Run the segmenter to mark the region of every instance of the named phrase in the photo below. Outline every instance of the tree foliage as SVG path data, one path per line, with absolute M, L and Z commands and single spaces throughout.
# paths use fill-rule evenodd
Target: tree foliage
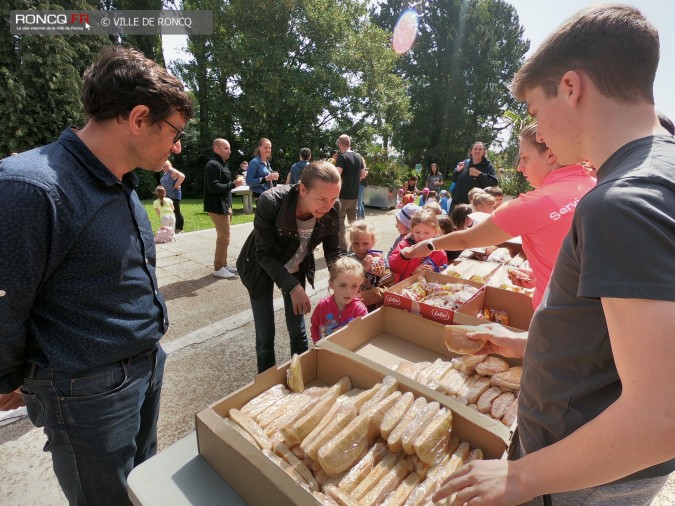
M 0 137 L 0 153 L 4 155 L 14 151 L 22 151 L 54 141 L 65 127 L 72 124 L 81 126 L 84 118 L 80 99 L 82 74 L 100 48 L 107 43 L 105 37 L 85 36 L 61 36 L 11 35 L 9 29 L 10 10 L 25 10 L 31 8 L 42 10 L 59 9 L 71 10 L 93 8 L 83 1 L 71 1 L 54 3 L 46 1 L 11 0 L 0 7 L 0 115 L 5 119 L 5 134 Z
M 52 2 L 48 0 L 9 0 L 0 4 L 0 113 L 5 121 L 5 132 L 0 138 L 0 155 L 22 151 L 54 141 L 67 125 L 81 126 L 84 122 L 84 114 L 80 96 L 82 85 L 81 77 L 85 69 L 95 58 L 101 48 L 112 43 L 124 44 L 137 48 L 156 61 L 163 62 L 160 36 L 139 36 L 111 37 L 83 35 L 64 36 L 58 35 L 10 35 L 10 10 L 90 10 L 99 8 L 108 9 L 162 9 L 162 0 L 62 0 Z
M 308 146 L 317 159 L 334 146 L 338 133 L 349 132 L 357 146 L 363 146 L 375 135 L 391 137 L 392 123 L 406 119 L 408 104 L 401 78 L 392 73 L 396 57 L 389 47 L 389 34 L 370 22 L 364 4 L 355 0 L 233 0 L 224 3 L 216 0 L 184 0 L 185 9 L 210 9 L 214 11 L 214 34 L 207 36 L 189 36 L 188 49 L 194 60 L 177 66 L 176 70 L 194 93 L 199 111 L 199 129 L 198 146 L 190 146 L 190 151 L 200 157 L 189 159 L 187 154 L 181 165 L 187 170 L 201 171 L 213 138 L 219 136 L 227 138 L 233 146 L 232 164 L 238 164 L 241 159 L 250 159 L 260 137 L 268 137 L 273 143 L 273 166 L 285 173 L 297 159 L 300 147 Z
M 424 0 L 414 4 L 420 20 L 418 36 L 413 48 L 398 61 L 397 72 L 408 84 L 408 93 L 412 107 L 412 120 L 399 125 L 394 134 L 394 142 L 410 164 L 422 161 L 426 168 L 433 162 L 438 162 L 444 172 L 466 156 L 466 152 L 473 141 L 481 140 L 489 145 L 496 137 L 501 128 L 500 119 L 506 109 L 512 107 L 514 100 L 507 87 L 521 63 L 530 43 L 523 39 L 523 31 L 514 8 L 503 0 Z M 409 4 L 406 0 L 386 0 L 373 9 L 374 21 L 387 30 L 392 30 L 398 18 Z

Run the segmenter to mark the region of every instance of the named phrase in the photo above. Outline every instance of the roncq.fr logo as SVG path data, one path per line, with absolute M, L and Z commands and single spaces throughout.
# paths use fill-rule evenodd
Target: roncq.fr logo
M 446 311 L 440 310 L 436 309 L 438 310 L 433 310 L 431 314 L 435 318 L 446 320 L 450 320 L 450 314 Z

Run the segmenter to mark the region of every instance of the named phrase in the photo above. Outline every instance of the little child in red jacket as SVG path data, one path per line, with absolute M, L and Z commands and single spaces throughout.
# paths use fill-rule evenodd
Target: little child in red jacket
M 444 268 L 448 262 L 446 253 L 442 250 L 434 250 L 425 258 L 408 259 L 402 254 L 402 250 L 419 242 L 440 236 L 440 228 L 436 214 L 430 209 L 421 208 L 413 215 L 410 222 L 411 232 L 398 245 L 389 256 L 389 266 L 391 271 L 395 276 L 395 282 L 401 281 L 424 270 L 432 270 L 438 272 Z

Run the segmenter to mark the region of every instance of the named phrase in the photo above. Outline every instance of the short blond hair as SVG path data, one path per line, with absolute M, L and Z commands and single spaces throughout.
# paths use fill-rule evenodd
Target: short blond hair
M 410 224 L 411 233 L 415 226 L 420 224 L 424 224 L 433 228 L 440 232 L 440 226 L 438 222 L 437 215 L 432 209 L 428 208 L 422 208 L 413 214 Z
M 362 279 L 364 278 L 365 272 L 361 263 L 355 259 L 350 257 L 341 257 L 328 267 L 329 275 L 329 282 L 333 282 L 338 275 L 345 273 L 351 273 Z
M 376 231 L 374 225 L 370 223 L 365 220 L 358 220 L 351 223 L 347 229 L 346 234 L 346 240 L 351 243 L 353 236 L 357 234 L 362 234 L 371 236 L 374 245 L 376 241 Z

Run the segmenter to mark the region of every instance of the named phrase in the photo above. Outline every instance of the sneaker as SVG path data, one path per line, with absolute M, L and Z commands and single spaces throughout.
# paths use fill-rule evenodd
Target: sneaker
M 230 272 L 230 273 L 237 274 L 238 272 L 236 267 L 231 266 L 227 266 L 224 268 Z
M 218 270 L 213 272 L 213 276 L 220 278 L 227 279 L 229 279 L 236 278 L 236 274 L 232 273 L 233 272 L 228 271 L 226 267 L 223 267 Z

